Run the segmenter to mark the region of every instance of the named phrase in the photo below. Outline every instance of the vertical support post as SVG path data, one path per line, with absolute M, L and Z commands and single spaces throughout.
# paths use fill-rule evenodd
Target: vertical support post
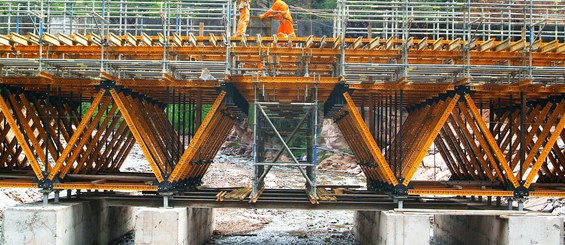
M 508 205 L 508 209 L 509 211 L 513 210 L 513 200 L 512 198 L 508 198 L 508 202 L 507 200 Z
M 43 189 L 45 190 L 42 190 L 43 195 L 42 204 L 44 205 L 48 205 L 48 200 L 49 192 L 51 191 L 47 190 Z
M 520 147 L 519 152 L 520 156 L 520 168 L 519 175 L 520 173 L 519 179 L 521 183 L 523 180 L 524 167 L 525 157 L 526 159 L 525 153 L 526 149 L 525 134 L 526 129 L 525 122 L 525 111 L 526 107 L 525 104 L 526 102 L 525 97 L 523 92 L 520 92 Z
M 375 103 L 374 98 L 372 93 L 370 93 L 369 96 L 369 127 L 370 131 L 374 139 L 375 131 L 375 115 L 374 117 L 375 111 Z
M 523 203 L 523 199 L 519 199 L 518 202 L 518 211 L 523 211 L 523 205 L 524 207 Z
M 55 190 L 54 193 L 54 203 L 59 203 L 60 196 L 60 192 L 59 190 Z

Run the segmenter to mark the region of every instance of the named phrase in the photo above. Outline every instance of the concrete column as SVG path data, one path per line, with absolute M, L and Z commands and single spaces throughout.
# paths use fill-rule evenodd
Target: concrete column
M 136 213 L 135 244 L 203 244 L 212 234 L 214 227 L 213 210 L 206 208 L 139 208 Z
M 431 215 L 426 214 L 396 213 L 393 211 L 358 211 L 355 213 L 353 233 L 361 244 L 389 245 L 398 244 L 425 245 L 430 244 L 430 232 L 431 228 L 430 219 Z
M 511 245 L 532 244 L 562 244 L 563 234 L 563 220 L 561 217 L 536 214 L 480 215 L 460 215 L 452 214 L 450 215 L 440 214 L 434 216 L 434 237 L 439 244 L 458 244 L 462 245 L 483 244 Z
M 111 240 L 115 239 L 132 230 L 134 225 L 132 211 L 130 207 L 107 207 L 102 200 L 89 200 L 83 201 L 64 202 L 57 204 L 42 205 L 38 204 L 31 204 L 7 208 L 4 212 L 4 229 L 2 239 L 2 244 L 36 244 L 40 245 L 49 244 L 108 244 Z

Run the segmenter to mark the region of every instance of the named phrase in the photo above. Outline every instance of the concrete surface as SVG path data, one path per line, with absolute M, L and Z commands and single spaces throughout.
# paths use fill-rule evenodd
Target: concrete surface
M 493 245 L 520 245 L 541 244 L 548 245 L 552 244 L 559 245 L 563 244 L 563 218 L 556 216 L 550 216 L 542 214 L 526 214 L 520 215 L 516 214 L 506 215 L 465 215 L 463 211 L 463 215 L 434 215 L 433 234 L 438 244 L 451 244 L 472 245 L 476 244 Z
M 353 233 L 360 244 L 393 245 L 407 244 L 412 245 L 426 245 L 430 244 L 430 231 L 431 227 L 430 220 L 431 215 L 425 214 L 408 214 L 396 213 L 393 211 L 356 211 L 354 218 L 354 224 Z
M 139 208 L 136 213 L 135 244 L 188 244 L 193 245 L 198 244 L 202 244 L 211 237 L 214 227 L 214 215 L 212 209 L 204 208 Z
M 107 244 L 111 241 L 132 230 L 134 225 L 132 212 L 132 208 L 128 207 L 107 207 L 102 200 L 90 200 L 88 201 L 80 201 L 66 202 L 58 204 L 50 204 L 45 206 L 40 204 L 29 204 L 7 208 L 4 212 L 4 230 L 2 238 L 2 244 L 39 244 L 43 245 L 48 244 Z

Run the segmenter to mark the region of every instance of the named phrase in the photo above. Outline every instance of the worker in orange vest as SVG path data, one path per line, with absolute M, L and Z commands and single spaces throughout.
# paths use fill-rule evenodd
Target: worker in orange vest
M 281 37 L 289 36 L 296 37 L 293 26 L 293 20 L 287 4 L 282 0 L 274 0 L 273 6 L 265 13 L 259 16 L 262 20 L 267 17 L 272 17 L 280 20 L 280 25 L 276 34 Z
M 250 0 L 239 0 L 238 9 L 240 12 L 240 14 L 237 26 L 236 36 L 241 36 L 245 35 L 250 19 Z

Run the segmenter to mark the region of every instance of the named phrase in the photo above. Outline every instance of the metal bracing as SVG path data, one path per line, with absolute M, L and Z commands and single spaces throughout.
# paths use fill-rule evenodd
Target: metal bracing
M 265 89 L 265 84 L 258 75 L 254 83 L 254 88 L 253 147 L 253 185 L 251 191 L 251 199 L 254 203 L 260 196 L 264 188 L 264 179 L 273 167 L 292 167 L 298 169 L 305 179 L 306 191 L 312 203 L 316 203 L 319 198 L 317 194 L 316 183 L 317 149 L 318 111 L 318 88 L 319 78 L 315 77 L 304 89 L 304 96 L 296 101 L 288 103 L 270 101 L 269 91 Z M 274 140 L 281 148 L 271 157 L 267 156 L 268 151 L 265 145 Z M 279 159 L 284 155 L 290 158 L 290 162 L 284 162 Z

